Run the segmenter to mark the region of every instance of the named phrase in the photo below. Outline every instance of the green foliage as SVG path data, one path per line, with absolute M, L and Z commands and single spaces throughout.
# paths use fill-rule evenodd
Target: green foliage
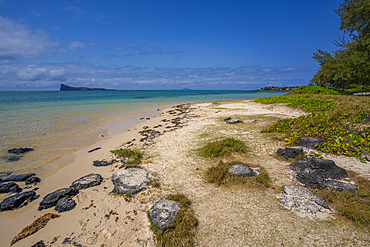
M 202 148 L 198 149 L 199 154 L 204 157 L 224 157 L 228 156 L 233 152 L 238 152 L 242 153 L 247 151 L 247 149 L 246 145 L 243 141 L 237 140 L 233 138 L 227 138 L 222 140 L 210 142 L 203 146 Z
M 315 85 L 311 85 L 307 86 L 302 86 L 296 89 L 292 90 L 292 94 L 318 94 L 333 95 L 337 95 L 341 94 L 341 93 L 335 90 Z
M 117 150 L 111 150 L 111 153 L 115 154 L 117 157 L 124 158 L 129 158 L 128 162 L 127 163 L 128 165 L 132 165 L 134 166 L 140 164 L 143 158 L 143 153 L 139 150 L 133 149 L 135 150 L 127 149 L 119 149 Z
M 157 242 L 157 246 L 194 246 L 195 233 L 198 222 L 195 216 L 194 212 L 191 208 L 191 203 L 185 195 L 177 193 L 179 194 L 170 195 L 165 198 L 171 200 L 177 201 L 181 204 L 181 208 L 178 214 L 174 220 L 174 227 L 163 230 L 160 230 L 158 226 L 150 220 L 149 211 L 148 212 L 148 217 L 151 223 L 151 229 L 156 236 Z
M 353 172 L 349 172 L 349 174 L 352 179 L 358 185 L 358 189 L 353 193 L 346 191 L 339 192 L 325 189 L 316 191 L 316 193 L 326 199 L 326 200 L 334 209 L 337 215 L 347 218 L 355 223 L 360 226 L 364 226 L 370 228 L 370 181 L 363 178 L 359 176 Z
M 365 127 L 361 121 L 361 117 L 370 115 L 370 101 L 354 96 L 324 96 L 318 95 L 314 96 L 308 95 L 304 96 L 300 95 L 293 95 L 290 99 L 290 106 L 297 107 L 309 112 L 309 114 L 298 118 L 288 119 L 279 119 L 277 123 L 266 129 L 262 130 L 263 134 L 273 132 L 282 134 L 276 138 L 286 142 L 288 146 L 297 144 L 300 139 L 305 136 L 318 137 L 324 138 L 328 141 L 317 148 L 320 152 L 357 157 L 364 161 L 360 154 L 370 154 L 370 127 Z M 363 133 L 351 133 L 350 130 L 358 130 L 357 125 L 362 125 Z
M 253 177 L 247 178 L 242 177 L 234 176 L 230 174 L 229 169 L 232 165 L 237 164 L 244 164 L 240 162 L 225 163 L 221 161 L 217 165 L 209 168 L 206 172 L 205 178 L 207 182 L 215 184 L 219 186 L 221 185 L 228 186 L 241 186 L 249 188 L 258 189 L 269 188 L 271 183 L 270 178 L 268 174 L 264 169 L 260 174 Z

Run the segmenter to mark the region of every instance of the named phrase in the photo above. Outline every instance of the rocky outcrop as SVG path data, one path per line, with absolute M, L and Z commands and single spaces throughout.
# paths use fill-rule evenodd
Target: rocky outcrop
M 242 177 L 252 177 L 257 175 L 262 172 L 262 168 L 251 168 L 245 165 L 241 164 L 234 164 L 236 165 L 232 165 L 229 169 L 229 171 L 232 175 Z
M 181 207 L 179 203 L 177 201 L 165 200 L 160 200 L 156 202 L 155 202 L 153 206 L 150 208 L 149 212 L 149 216 L 152 222 L 153 223 L 157 224 L 160 229 L 163 230 L 174 226 L 174 222 L 173 220 L 177 215 Z
M 101 175 L 99 174 L 92 174 L 94 173 L 87 175 L 78 179 L 72 183 L 71 188 L 73 188 L 76 190 L 86 189 L 87 188 L 100 185 L 103 179 Z
M 75 208 L 76 204 L 75 200 L 72 199 L 68 197 L 63 197 L 65 198 L 60 199 L 55 206 L 55 210 L 59 213 L 69 211 Z
M 317 137 L 302 137 L 299 142 L 296 146 L 304 147 L 306 148 L 313 149 L 321 145 L 322 143 L 327 142 L 325 139 Z
M 282 205 L 287 208 L 292 210 L 302 217 L 306 217 L 306 216 L 311 218 L 315 217 L 324 218 L 328 217 L 331 210 L 324 198 L 317 195 L 306 188 L 297 186 L 284 186 L 284 194 L 277 194 L 276 197 L 281 199 Z
M 240 122 L 240 119 L 230 119 L 225 122 L 228 124 L 235 124 Z
M 97 160 L 93 161 L 93 166 L 99 167 L 102 166 L 108 166 L 113 164 L 112 162 L 104 161 L 106 160 L 98 161 L 100 160 Z
M 31 201 L 32 201 L 35 196 L 36 196 L 36 192 L 34 191 L 26 191 L 28 192 L 23 192 L 9 197 L 4 199 L 0 204 L 0 211 L 13 210 L 21 207 L 26 205 Z
M 142 169 L 136 168 L 130 168 L 118 172 L 113 175 L 112 177 L 112 181 L 114 185 L 113 193 L 124 194 L 130 193 L 130 194 L 134 195 L 142 191 L 147 189 L 148 183 L 150 179 L 149 178 L 149 173 L 146 171 Z
M 78 190 L 77 190 L 73 188 L 69 187 L 67 188 L 63 188 L 55 191 L 46 195 L 40 203 L 39 206 L 38 210 L 41 211 L 41 210 L 49 208 L 55 206 L 59 200 L 67 196 L 73 196 L 77 194 L 78 194 Z
M 32 148 L 13 148 L 15 149 L 11 149 L 7 151 L 8 153 L 19 154 L 24 153 L 35 150 Z
M 92 91 L 103 90 L 107 90 L 104 88 L 96 88 L 80 87 L 74 87 L 68 86 L 64 84 L 61 84 L 60 89 L 60 91 Z
M 286 159 L 287 160 L 297 158 L 299 155 L 303 154 L 303 148 L 301 147 L 288 147 L 284 149 L 278 149 L 277 151 L 277 155 L 282 157 Z
M 31 177 L 30 177 L 25 180 L 25 184 L 28 185 L 32 184 L 35 185 L 40 182 L 41 182 L 41 179 L 38 177 L 33 177 L 35 176 Z
M 33 176 L 37 174 L 33 173 L 27 173 L 29 174 L 24 174 L 10 177 L 3 179 L 3 182 L 14 181 L 18 181 L 16 182 L 23 181 L 24 181 Z
M 309 157 L 304 157 L 303 159 L 298 161 L 294 162 L 287 167 L 294 172 L 297 180 L 303 184 L 308 187 L 327 187 L 332 189 L 343 190 L 347 190 L 353 192 L 358 188 L 354 183 L 349 183 L 350 179 L 347 173 L 344 169 L 337 166 L 334 161 Z
M 0 193 L 17 193 L 22 191 L 22 190 L 16 183 L 12 182 L 8 183 L 4 183 L 0 184 Z

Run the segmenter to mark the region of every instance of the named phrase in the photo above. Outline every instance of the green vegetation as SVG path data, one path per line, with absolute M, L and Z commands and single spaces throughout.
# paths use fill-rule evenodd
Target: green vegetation
M 230 174 L 229 169 L 232 165 L 237 164 L 242 164 L 244 163 L 233 161 L 235 162 L 225 163 L 221 161 L 216 166 L 209 168 L 206 172 L 205 178 L 207 182 L 217 184 L 218 186 L 222 185 L 227 186 L 241 186 L 249 188 L 259 189 L 268 188 L 270 187 L 270 178 L 268 174 L 264 169 L 260 174 L 253 177 L 247 178 L 242 177 L 234 176 Z M 247 165 L 250 166 L 252 165 Z
M 292 93 L 297 94 L 320 94 L 333 95 L 337 95 L 341 94 L 340 92 L 333 89 L 330 89 L 315 85 L 311 85 L 307 86 L 303 86 L 296 89 L 292 90 Z
M 148 185 L 153 187 L 154 188 L 160 188 L 160 186 L 159 179 L 157 178 L 153 178 L 149 181 Z
M 290 91 L 298 87 L 299 86 L 290 87 L 292 86 L 283 87 L 267 86 L 268 87 L 263 87 L 259 90 L 264 91 Z
M 340 16 L 341 22 L 340 29 L 350 36 L 347 41 L 344 37 L 334 42 L 339 49 L 330 53 L 319 48 L 313 57 L 319 64 L 320 68 L 311 80 L 312 84 L 339 89 L 370 86 L 370 17 L 370 4 L 368 0 L 345 0 L 335 12 Z
M 185 195 L 181 194 L 174 194 L 166 197 L 166 199 L 171 200 L 177 201 L 181 204 L 181 208 L 178 214 L 174 220 L 174 227 L 163 230 L 160 230 L 157 224 L 151 222 L 148 210 L 148 217 L 151 223 L 151 229 L 156 236 L 157 242 L 157 246 L 194 246 L 195 232 L 198 221 L 195 216 L 194 212 L 191 208 L 191 204 L 189 200 Z
M 315 193 L 325 198 L 328 203 L 330 203 L 331 207 L 335 209 L 336 214 L 340 216 L 350 220 L 360 226 L 364 226 L 370 229 L 370 181 L 363 178 L 354 173 L 349 171 L 350 178 L 358 185 L 358 190 L 353 193 L 346 191 L 339 192 L 325 189 L 323 190 L 319 190 Z
M 139 150 L 133 149 L 135 150 L 127 149 L 119 149 L 117 150 L 111 150 L 111 153 L 115 154 L 117 157 L 122 158 L 128 158 L 127 165 L 135 166 L 141 163 L 141 162 L 143 158 L 143 153 Z
M 210 142 L 203 146 L 202 148 L 198 149 L 199 154 L 204 157 L 226 157 L 230 155 L 234 152 L 245 153 L 247 150 L 246 144 L 243 141 L 237 140 L 233 138 L 228 138 L 217 141 Z

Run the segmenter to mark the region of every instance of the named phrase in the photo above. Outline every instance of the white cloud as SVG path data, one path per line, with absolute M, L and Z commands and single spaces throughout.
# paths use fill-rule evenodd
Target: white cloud
M 0 16 L 0 60 L 13 59 L 17 57 L 22 57 L 27 58 L 36 57 L 44 53 L 51 47 L 59 45 L 58 43 L 51 41 L 48 35 L 45 31 L 39 29 L 35 30 L 28 26 L 22 25 Z
M 87 45 L 81 42 L 77 41 L 73 41 L 69 43 L 68 48 L 70 50 L 82 49 L 86 48 Z

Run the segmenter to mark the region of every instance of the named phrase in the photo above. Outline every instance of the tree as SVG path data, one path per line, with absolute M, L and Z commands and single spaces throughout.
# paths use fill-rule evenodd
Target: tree
M 311 84 L 336 88 L 345 88 L 363 86 L 370 86 L 370 37 L 369 33 L 370 11 L 370 2 L 367 0 L 345 0 L 335 12 L 341 17 L 341 30 L 349 34 L 349 39 L 347 42 L 345 38 L 341 38 L 333 43 L 339 47 L 338 51 L 329 52 L 318 49 L 316 53 L 314 53 L 313 58 L 318 62 L 320 67 L 311 80 Z

